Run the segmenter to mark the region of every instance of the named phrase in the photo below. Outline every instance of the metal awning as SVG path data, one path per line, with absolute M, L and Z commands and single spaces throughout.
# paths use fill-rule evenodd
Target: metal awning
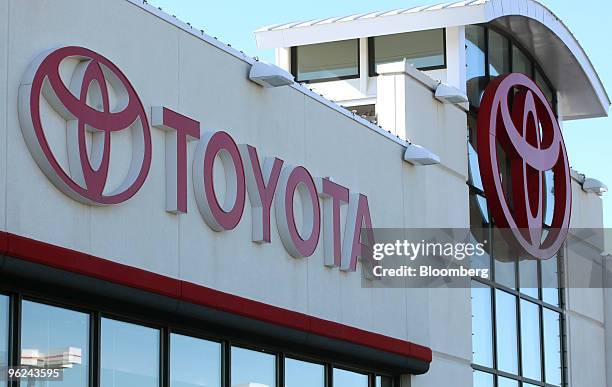
M 265 27 L 255 32 L 258 48 L 278 48 L 423 30 L 486 23 L 491 23 L 506 31 L 530 51 L 536 59 L 559 94 L 559 101 L 565 120 L 607 116 L 610 105 L 610 99 L 597 73 L 585 52 L 568 28 L 548 9 L 534 0 L 466 0 L 457 2 L 382 12 L 375 12 L 307 21 L 281 24 Z

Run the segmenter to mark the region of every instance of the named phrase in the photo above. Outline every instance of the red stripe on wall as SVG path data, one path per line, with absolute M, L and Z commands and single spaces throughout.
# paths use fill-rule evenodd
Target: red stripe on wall
M 142 290 L 222 311 L 301 331 L 372 348 L 430 363 L 432 359 L 432 352 L 430 348 L 406 341 L 293 311 L 212 289 L 207 287 L 176 279 L 55 245 L 0 231 L 0 253 L 32 262 Z

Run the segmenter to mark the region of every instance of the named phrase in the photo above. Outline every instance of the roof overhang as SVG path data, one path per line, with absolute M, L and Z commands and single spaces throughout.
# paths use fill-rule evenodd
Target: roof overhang
M 563 118 L 567 120 L 607 116 L 610 105 L 610 100 L 600 79 L 586 53 L 566 26 L 548 9 L 534 0 L 472 0 L 439 5 L 419 7 L 383 12 L 378 12 L 284 24 L 266 27 L 255 32 L 258 48 L 277 48 L 399 33 L 447 27 L 454 27 L 475 24 L 490 23 L 508 32 L 531 52 L 559 93 L 559 101 Z

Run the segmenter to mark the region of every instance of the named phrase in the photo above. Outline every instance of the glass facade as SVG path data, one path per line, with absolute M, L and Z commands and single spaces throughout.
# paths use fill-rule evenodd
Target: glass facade
M 134 324 L 103 318 L 101 323 L 100 378 L 100 387 L 156 387 L 160 386 L 160 334 L 159 330 Z
M 237 386 L 242 385 L 247 386 L 252 383 L 255 383 L 270 387 L 274 387 L 277 385 L 276 380 L 276 358 L 273 354 L 237 347 L 232 347 L 231 352 L 231 380 L 232 386 Z
M 291 52 L 292 54 L 292 72 L 298 82 L 307 82 L 355 78 L 359 76 L 359 40 L 356 39 L 342 41 L 330 42 L 293 47 Z
M 9 358 L 9 315 L 10 301 L 9 297 L 0 294 L 0 367 L 7 366 Z M 0 382 L 1 386 L 4 382 Z
M 221 343 L 204 340 L 197 338 L 176 334 L 170 334 L 170 387 L 221 387 L 222 379 L 221 371 L 222 347 Z
M 206 332 L 194 333 L 176 332 L 168 326 L 152 327 L 135 322 L 121 321 L 96 311 L 83 311 L 24 299 L 22 294 L 7 296 L 0 294 L 0 367 L 10 365 L 11 353 L 19 353 L 11 347 L 11 335 L 17 332 L 19 336 L 22 366 L 57 369 L 62 372 L 62 380 L 44 381 L 25 380 L 18 386 L 25 387 L 218 387 L 224 386 L 241 387 L 267 386 L 272 387 L 394 387 L 395 379 L 391 376 L 367 369 L 339 368 L 328 360 L 305 360 L 299 355 L 238 346 L 228 339 L 203 339 Z M 22 316 L 11 326 L 12 316 Z M 8 387 L 5 382 L 0 381 L 0 387 Z
M 445 29 L 433 29 L 435 30 L 418 31 L 398 34 L 378 36 L 369 38 L 368 42 L 370 58 L 370 76 L 376 76 L 376 66 L 382 64 L 397 62 L 401 62 L 405 59 L 416 68 L 425 70 L 445 67 L 446 63 L 445 58 Z
M 87 386 L 89 382 L 89 314 L 29 301 L 23 301 L 21 307 L 21 365 L 45 368 L 59 369 L 63 370 L 63 381 L 35 381 L 35 387 L 80 387 Z M 22 381 L 21 386 L 33 387 L 28 381 Z
M 290 358 L 285 358 L 285 387 L 325 387 L 325 366 L 321 364 L 303 361 Z
M 516 256 L 504 241 L 497 237 L 493 231 L 495 220 L 490 218 L 486 200 L 481 181 L 476 175 L 479 171 L 477 154 L 476 123 L 481 97 L 488 83 L 494 77 L 511 72 L 524 73 L 536 81 L 555 109 L 555 93 L 535 61 L 515 42 L 496 30 L 487 26 L 475 25 L 466 27 L 466 69 L 467 89 L 470 106 L 468 117 L 469 158 L 470 218 L 473 236 L 479 241 L 490 240 L 490 255 L 472 264 L 476 267 L 491 267 L 492 277 L 488 279 L 475 278 L 472 282 L 472 333 L 474 380 L 474 387 L 500 387 L 563 386 L 563 315 L 559 268 L 562 264 L 561 256 L 542 261 L 531 260 Z M 500 169 L 507 197 L 511 204 L 512 187 L 508 172 L 509 164 L 507 156 L 500 150 Z M 547 196 L 544 228 L 550 218 L 553 200 Z M 546 182 L 552 182 L 552 176 L 546 176 Z
M 335 387 L 368 387 L 369 383 L 369 379 L 367 374 L 358 373 L 338 368 L 333 368 L 333 381 Z

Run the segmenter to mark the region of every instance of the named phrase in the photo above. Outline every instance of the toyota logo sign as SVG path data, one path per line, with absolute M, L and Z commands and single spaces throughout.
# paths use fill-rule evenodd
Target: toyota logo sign
M 556 254 L 566 238 L 570 221 L 571 203 L 571 182 L 567 154 L 558 122 L 544 94 L 532 80 L 523 74 L 514 73 L 495 78 L 486 89 L 480 106 L 477 125 L 478 157 L 483 186 L 496 226 L 508 230 L 520 247 L 534 258 L 547 259 Z M 554 173 L 554 208 L 551 226 L 546 234 L 543 229 L 546 200 L 544 177 L 546 170 Z M 512 193 L 507 193 L 502 182 L 498 146 L 509 159 Z M 509 196 L 512 200 L 512 210 L 509 202 Z

